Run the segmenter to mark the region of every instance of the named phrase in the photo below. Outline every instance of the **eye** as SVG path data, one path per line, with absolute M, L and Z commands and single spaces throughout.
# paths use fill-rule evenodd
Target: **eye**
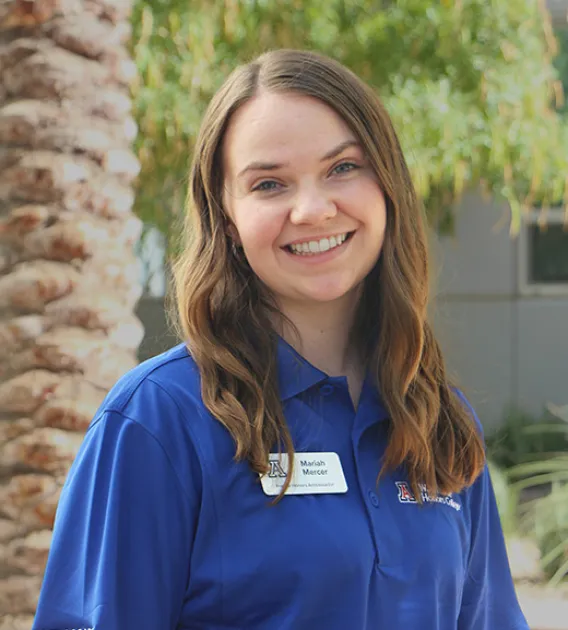
M 332 169 L 332 173 L 341 175 L 360 168 L 358 165 L 351 162 L 342 162 Z
M 252 190 L 262 192 L 271 192 L 277 190 L 280 185 L 273 180 L 265 180 L 256 185 Z

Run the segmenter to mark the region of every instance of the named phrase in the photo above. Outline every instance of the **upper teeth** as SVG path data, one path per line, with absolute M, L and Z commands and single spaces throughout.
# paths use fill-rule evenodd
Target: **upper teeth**
M 318 241 L 307 241 L 302 243 L 298 243 L 290 245 L 290 249 L 297 254 L 308 254 L 324 252 L 336 247 L 342 244 L 346 240 L 348 233 L 342 233 L 344 234 L 337 235 L 327 238 L 323 238 Z

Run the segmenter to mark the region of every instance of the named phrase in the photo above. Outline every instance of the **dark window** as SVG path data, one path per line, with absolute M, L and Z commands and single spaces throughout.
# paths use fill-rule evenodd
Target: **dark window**
M 537 284 L 568 284 L 568 227 L 561 224 L 550 224 L 542 228 L 535 224 L 528 224 L 529 258 L 529 282 Z

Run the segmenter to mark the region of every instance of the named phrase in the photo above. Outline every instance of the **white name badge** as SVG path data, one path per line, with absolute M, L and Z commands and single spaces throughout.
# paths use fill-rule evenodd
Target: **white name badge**
M 348 489 L 346 481 L 339 456 L 332 452 L 319 452 L 315 453 L 294 453 L 294 470 L 291 482 L 286 492 L 287 495 L 311 494 L 333 494 L 346 493 Z M 261 476 L 261 483 L 265 494 L 271 496 L 279 495 L 287 478 L 288 466 L 288 455 L 284 453 L 280 455 L 272 452 L 269 457 L 270 471 L 266 474 Z

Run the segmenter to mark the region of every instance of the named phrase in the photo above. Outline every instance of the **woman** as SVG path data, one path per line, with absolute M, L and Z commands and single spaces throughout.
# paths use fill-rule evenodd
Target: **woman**
M 449 384 L 439 346 L 426 319 L 428 295 L 427 250 L 421 212 L 395 132 L 377 96 L 347 69 L 324 57 L 303 51 L 274 51 L 233 72 L 209 106 L 197 141 L 191 175 L 186 247 L 176 267 L 177 303 L 186 343 L 132 370 L 113 388 L 92 423 L 63 491 L 34 628 L 245 630 L 527 630 L 515 596 L 478 425 L 464 398 Z

